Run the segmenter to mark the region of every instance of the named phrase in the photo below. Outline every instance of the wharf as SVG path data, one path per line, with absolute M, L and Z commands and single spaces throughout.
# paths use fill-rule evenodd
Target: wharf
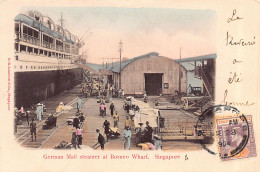
M 76 87 L 57 96 L 46 100 L 45 103 L 48 112 L 44 114 L 44 119 L 41 121 L 37 121 L 37 142 L 31 142 L 29 129 L 24 120 L 23 125 L 18 127 L 18 131 L 16 135 L 18 142 L 23 146 L 29 148 L 46 149 L 52 149 L 57 146 L 63 141 L 70 143 L 72 134 L 75 130 L 72 125 L 68 125 L 66 122 L 67 117 L 73 116 L 76 112 L 76 101 L 75 101 L 79 94 L 80 86 L 76 86 Z M 101 117 L 99 114 L 99 103 L 97 103 L 97 99 L 92 97 L 88 98 L 83 98 L 83 106 L 82 110 L 84 114 L 85 118 L 83 129 L 83 138 L 82 142 L 84 149 L 91 149 L 92 146 L 97 143 L 97 138 L 96 129 L 99 128 L 102 134 L 105 136 L 103 127 L 102 126 L 105 119 L 106 119 L 110 122 L 110 126 L 113 127 L 113 120 L 110 114 L 109 106 L 110 104 L 106 102 L 107 110 L 107 114 L 105 118 Z M 123 139 L 124 121 L 126 117 L 127 113 L 123 108 L 124 100 L 116 98 L 112 100 L 119 115 L 119 130 L 120 136 L 114 139 L 110 139 L 105 145 L 105 150 L 123 150 Z M 166 119 L 165 124 L 166 127 L 171 128 L 174 122 L 189 122 L 193 123 L 197 121 L 197 117 L 190 114 L 185 113 L 180 110 L 176 109 L 174 110 L 161 110 L 161 115 Z M 57 119 L 57 126 L 51 129 L 46 130 L 42 130 L 43 121 L 48 113 L 55 112 L 57 105 L 61 102 L 65 102 L 63 103 L 72 105 L 73 109 L 66 111 L 62 111 L 59 115 Z M 181 138 L 177 138 L 176 140 L 170 141 L 163 141 L 162 144 L 163 150 L 186 150 L 192 147 L 193 150 L 201 149 L 201 144 L 194 142 L 190 142 L 186 140 Z M 140 147 L 136 147 L 135 142 L 135 133 L 133 127 L 132 131 L 131 150 L 140 150 Z M 148 100 L 149 105 L 153 103 L 153 97 Z

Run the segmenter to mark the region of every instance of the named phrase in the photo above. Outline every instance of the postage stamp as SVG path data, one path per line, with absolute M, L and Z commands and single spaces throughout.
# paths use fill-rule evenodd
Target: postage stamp
M 217 129 L 216 133 L 217 133 L 218 140 L 219 154 L 220 158 L 224 161 L 244 158 L 255 157 L 257 156 L 256 152 L 256 148 L 253 128 L 252 117 L 251 115 L 246 115 L 246 116 L 242 114 L 235 117 L 228 118 L 216 119 Z
M 200 143 L 202 147 L 212 155 L 218 155 L 224 161 L 244 158 L 255 157 L 257 156 L 256 150 L 255 139 L 253 129 L 252 115 L 247 115 L 241 114 L 241 112 L 235 107 L 224 105 L 216 105 L 208 108 L 204 111 L 200 117 L 197 122 L 197 126 L 204 125 L 207 123 L 211 123 L 212 125 L 210 134 L 214 133 L 211 138 L 211 142 L 215 141 L 217 145 L 217 150 L 210 149 L 207 145 L 209 143 L 204 141 Z M 206 138 L 207 129 L 204 127 L 201 134 Z M 199 130 L 196 130 L 196 133 L 200 135 Z

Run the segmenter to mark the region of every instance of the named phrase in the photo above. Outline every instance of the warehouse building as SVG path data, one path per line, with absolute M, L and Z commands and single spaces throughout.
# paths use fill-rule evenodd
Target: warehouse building
M 157 52 L 153 52 L 143 55 L 121 62 L 121 68 L 119 62 L 104 65 L 92 64 L 86 64 L 92 68 L 106 79 L 110 86 L 113 85 L 116 90 L 122 88 L 126 95 L 135 95 L 139 94 L 156 95 L 162 94 L 166 95 L 169 94 L 173 94 L 181 88 L 181 92 L 186 93 L 189 86 L 191 86 L 196 89 L 200 88 L 202 94 L 214 95 L 214 84 L 215 72 L 215 64 L 216 54 L 211 54 L 174 60 L 166 57 L 160 56 Z M 201 76 L 198 72 L 202 72 L 202 67 L 205 71 L 205 75 Z M 121 73 L 121 81 L 120 78 L 120 71 Z
M 187 73 L 185 67 L 181 66 L 176 62 L 172 59 L 166 57 L 160 56 L 157 52 L 153 52 L 147 54 L 136 57 L 121 63 L 121 71 L 119 65 L 114 66 L 111 70 L 113 72 L 111 77 L 113 82 L 113 84 L 116 88 L 120 88 L 120 84 L 122 89 L 123 89 L 126 95 L 131 95 L 142 94 L 146 93 L 148 95 L 173 94 L 181 88 L 181 92 L 186 92 L 187 87 L 186 83 Z M 120 79 L 120 72 L 121 74 L 121 82 Z

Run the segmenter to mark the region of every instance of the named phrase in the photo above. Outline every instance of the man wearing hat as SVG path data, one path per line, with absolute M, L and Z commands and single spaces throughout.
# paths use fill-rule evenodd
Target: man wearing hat
M 110 127 L 110 123 L 106 118 L 103 124 L 104 132 L 106 135 L 107 141 L 108 139 L 109 131 Z
M 32 120 L 30 124 L 30 129 L 32 142 L 33 140 L 33 135 L 34 137 L 36 142 L 36 123 L 34 122 L 34 118 L 32 118 Z
M 132 121 L 129 116 L 130 115 L 127 115 L 125 121 L 125 129 L 131 129 L 131 125 Z
M 126 117 L 125 124 L 124 133 L 123 131 L 124 139 L 124 149 L 126 149 L 130 150 L 131 142 L 131 137 L 132 133 L 131 130 L 131 124 L 132 122 L 128 115 Z
M 40 121 L 42 118 L 42 107 L 41 103 L 38 103 L 37 106 L 37 119 Z
M 114 127 L 117 127 L 118 129 L 119 116 L 118 112 L 116 112 L 113 116 L 114 123 Z
M 154 137 L 154 143 L 156 150 L 161 150 L 162 148 L 161 139 L 159 135 L 155 134 Z
M 145 141 L 148 142 L 150 142 L 150 144 L 152 140 L 152 136 L 153 130 L 151 126 L 150 126 L 148 121 L 146 121 L 145 134 L 144 138 L 145 136 Z
M 80 128 L 83 128 L 83 123 L 85 119 L 84 115 L 83 117 L 83 112 L 80 111 L 79 113 L 79 117 L 78 117 L 80 125 Z
M 44 108 L 44 104 L 42 102 L 41 104 L 41 116 L 43 119 Z
M 98 130 L 97 128 L 96 131 L 98 135 L 98 142 L 100 145 L 102 150 L 104 150 L 105 139 L 100 132 L 99 128 Z
M 79 97 L 78 98 L 77 105 L 78 111 L 82 109 L 82 105 L 83 101 L 81 96 Z
M 79 119 L 76 115 L 73 119 L 73 127 L 75 127 L 75 128 L 79 127 L 79 123 L 80 123 Z
M 114 107 L 115 109 L 113 102 L 111 102 L 110 107 L 111 116 L 115 115 L 114 114 Z
M 145 142 L 144 133 L 143 123 L 141 122 L 139 123 L 138 123 L 140 127 L 136 130 L 136 141 L 137 145 L 139 143 L 144 143 Z

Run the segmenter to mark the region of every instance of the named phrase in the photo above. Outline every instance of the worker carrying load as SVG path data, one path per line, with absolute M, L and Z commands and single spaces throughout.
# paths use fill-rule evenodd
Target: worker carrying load
M 61 103 L 57 106 L 56 111 L 57 113 L 62 111 L 64 107 L 64 106 L 63 102 L 59 102 Z

